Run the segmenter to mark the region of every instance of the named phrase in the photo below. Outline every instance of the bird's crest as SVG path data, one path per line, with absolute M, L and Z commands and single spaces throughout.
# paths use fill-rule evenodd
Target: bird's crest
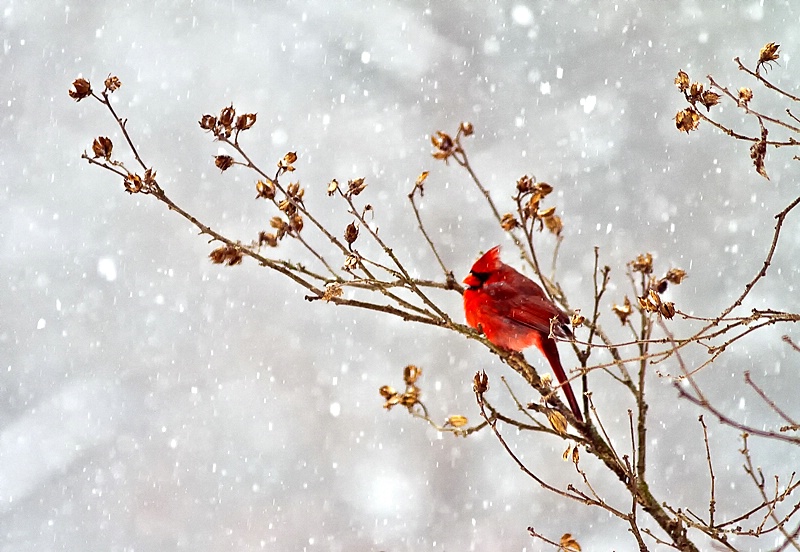
M 475 274 L 485 274 L 494 272 L 500 269 L 503 263 L 500 259 L 500 246 L 498 245 L 488 251 L 476 261 L 472 267 L 471 272 Z

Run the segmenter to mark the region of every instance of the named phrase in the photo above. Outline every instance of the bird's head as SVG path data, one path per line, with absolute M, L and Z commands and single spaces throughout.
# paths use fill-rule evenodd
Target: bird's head
M 474 263 L 469 274 L 462 282 L 470 289 L 474 290 L 481 287 L 491 275 L 499 270 L 503 264 L 500 258 L 500 246 L 498 245 L 489 250 Z

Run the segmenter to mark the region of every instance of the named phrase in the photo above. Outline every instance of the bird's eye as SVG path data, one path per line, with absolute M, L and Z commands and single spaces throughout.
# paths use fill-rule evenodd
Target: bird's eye
M 489 279 L 490 275 L 490 273 L 486 272 L 479 272 L 471 271 L 471 274 L 476 278 L 482 283 L 484 283 Z

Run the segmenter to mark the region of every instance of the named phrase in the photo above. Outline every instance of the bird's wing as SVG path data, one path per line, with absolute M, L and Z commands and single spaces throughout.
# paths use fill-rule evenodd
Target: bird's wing
M 527 279 L 523 281 L 516 280 L 513 286 L 504 280 L 497 281 L 485 284 L 482 290 L 493 299 L 488 305 L 497 315 L 510 319 L 519 324 L 536 330 L 547 336 L 550 332 L 551 326 L 550 321 L 553 317 L 557 317 L 560 323 L 554 326 L 554 333 L 561 337 L 567 337 L 567 331 L 561 326 L 569 323 L 568 317 L 545 296 L 541 288 L 533 281 Z

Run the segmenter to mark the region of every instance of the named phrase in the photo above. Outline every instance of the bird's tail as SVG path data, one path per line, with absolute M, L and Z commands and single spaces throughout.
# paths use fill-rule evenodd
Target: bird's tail
M 541 347 L 542 351 L 548 360 L 557 379 L 563 390 L 571 410 L 578 421 L 583 422 L 581 411 L 565 372 L 561 364 L 556 342 L 555 340 L 545 337 L 541 341 Z

